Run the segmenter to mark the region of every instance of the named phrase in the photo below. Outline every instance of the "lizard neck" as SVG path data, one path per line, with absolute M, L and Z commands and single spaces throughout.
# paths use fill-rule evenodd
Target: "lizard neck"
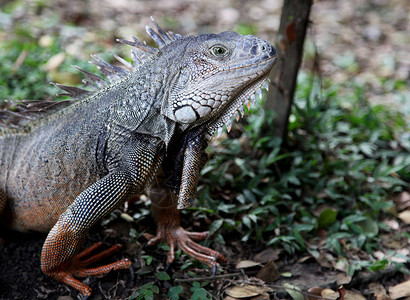
M 133 134 L 142 134 L 159 139 L 167 145 L 174 134 L 176 123 L 165 116 L 161 112 L 161 108 L 162 104 L 167 102 L 173 82 L 174 82 L 175 72 L 171 72 L 163 66 L 157 65 L 152 63 L 144 64 L 137 70 L 131 73 L 128 78 L 118 90 L 113 93 L 113 102 L 110 113 L 109 129 L 114 139 L 121 139 Z

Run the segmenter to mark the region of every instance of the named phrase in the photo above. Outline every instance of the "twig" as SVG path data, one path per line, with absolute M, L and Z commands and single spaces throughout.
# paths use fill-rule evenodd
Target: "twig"
M 189 278 L 177 278 L 173 281 L 178 282 L 188 282 L 199 281 L 214 280 L 222 278 L 232 277 L 239 276 L 242 274 L 238 272 L 236 273 L 231 273 L 218 275 L 205 277 Z
M 394 275 L 399 271 L 397 266 L 393 265 L 391 265 L 386 268 L 382 270 L 369 273 L 358 273 L 358 275 L 353 277 L 350 283 L 346 284 L 346 288 L 352 288 L 352 287 L 371 282 L 376 282 L 383 278 L 390 277 Z

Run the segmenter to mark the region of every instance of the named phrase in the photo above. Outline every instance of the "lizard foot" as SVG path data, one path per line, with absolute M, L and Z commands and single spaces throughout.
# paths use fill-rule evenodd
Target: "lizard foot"
M 103 276 L 112 270 L 127 269 L 131 267 L 131 262 L 127 259 L 123 259 L 113 263 L 93 268 L 88 268 L 88 266 L 109 256 L 121 249 L 122 245 L 118 244 L 96 254 L 91 254 L 103 244 L 100 242 L 94 244 L 73 257 L 60 266 L 57 270 L 47 272 L 46 274 L 66 284 L 71 286 L 83 294 L 85 300 L 91 295 L 92 289 L 75 278 L 76 277 L 99 276 Z
M 206 239 L 209 235 L 209 232 L 191 232 L 187 231 L 180 226 L 171 227 L 163 226 L 159 226 L 157 232 L 156 236 L 148 241 L 147 245 L 152 246 L 157 244 L 160 242 L 165 242 L 169 244 L 170 249 L 167 255 L 167 267 L 175 260 L 175 248 L 178 247 L 187 254 L 205 264 L 211 268 L 214 275 L 217 262 L 227 262 L 224 256 L 218 252 L 194 242 Z

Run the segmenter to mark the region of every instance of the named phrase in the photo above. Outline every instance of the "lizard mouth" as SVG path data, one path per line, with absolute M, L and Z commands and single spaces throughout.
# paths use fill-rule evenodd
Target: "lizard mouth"
M 246 105 L 249 111 L 251 104 L 251 100 L 254 105 L 256 101 L 255 93 L 258 95 L 259 101 L 262 97 L 262 88 L 268 91 L 269 85 L 269 81 L 268 77 L 271 70 L 275 62 L 276 56 L 274 56 L 263 62 L 267 66 L 263 73 L 258 78 L 247 85 L 234 96 L 232 100 L 225 104 L 225 106 L 221 108 L 222 113 L 219 114 L 219 117 L 213 119 L 209 122 L 207 136 L 210 140 L 217 130 L 219 137 L 223 131 L 223 128 L 225 125 L 228 132 L 231 130 L 232 124 L 232 117 L 236 116 L 235 117 L 237 121 L 239 118 L 244 116 L 244 105 Z M 261 65 L 261 62 L 257 63 Z

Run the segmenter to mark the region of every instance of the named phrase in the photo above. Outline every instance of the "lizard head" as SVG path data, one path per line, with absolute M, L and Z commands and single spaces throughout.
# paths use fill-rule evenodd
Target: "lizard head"
M 117 56 L 118 60 L 125 65 L 126 69 L 112 65 L 97 57 L 93 56 L 98 67 L 109 81 L 76 67 L 86 75 L 85 84 L 99 88 L 116 81 L 133 73 L 140 74 L 141 68 L 145 68 L 142 73 L 151 76 L 153 71 L 155 76 L 144 82 L 143 89 L 149 89 L 149 96 L 157 95 L 158 99 L 162 99 L 159 104 L 161 113 L 166 118 L 156 120 L 163 123 L 158 125 L 158 133 L 168 144 L 175 124 L 183 131 L 201 126 L 206 131 L 202 131 L 209 139 L 217 130 L 220 134 L 225 124 L 229 132 L 231 125 L 231 119 L 235 114 L 239 119 L 239 113 L 243 114 L 244 104 L 250 105 L 249 98 L 255 99 L 254 93 L 259 92 L 268 78 L 269 73 L 275 64 L 277 55 L 274 47 L 269 42 L 251 35 L 244 36 L 234 32 L 224 32 L 217 34 L 205 34 L 197 36 L 183 36 L 170 32 L 166 32 L 152 19 L 156 30 L 146 27 L 148 33 L 159 47 L 153 48 L 133 37 L 133 41 L 117 40 L 134 47 L 131 51 L 132 64 Z M 89 95 L 88 91 L 56 84 L 74 99 Z M 138 120 L 141 121 L 143 112 L 148 110 L 154 103 L 147 100 L 148 95 L 138 96 L 139 102 L 138 111 L 141 115 Z M 135 126 L 134 114 L 127 116 Z M 164 78 L 168 79 L 164 89 Z M 137 80 L 140 85 L 141 79 L 137 76 Z M 136 89 L 132 85 L 129 89 Z M 135 103 L 131 104 L 136 107 Z
M 268 76 L 276 60 L 276 52 L 274 48 L 269 42 L 251 35 L 242 36 L 234 32 L 223 32 L 218 34 L 206 34 L 191 38 L 180 55 L 184 56 L 184 64 L 180 66 L 180 71 L 173 85 L 167 101 L 163 103 L 162 113 L 169 118 L 180 124 L 182 129 L 190 128 L 205 124 L 209 137 L 217 130 L 221 131 L 224 125 L 230 130 L 232 116 L 243 111 L 244 104 L 261 88 Z

